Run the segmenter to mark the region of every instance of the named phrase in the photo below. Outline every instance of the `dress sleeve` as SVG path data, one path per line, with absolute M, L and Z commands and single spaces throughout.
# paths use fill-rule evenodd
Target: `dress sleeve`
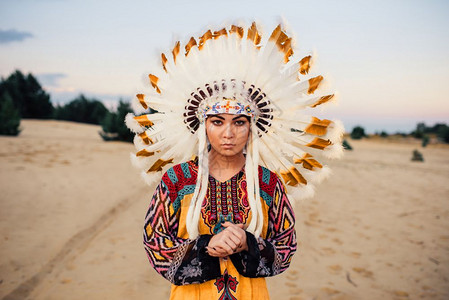
M 297 244 L 296 239 L 296 233 L 294 228 L 295 220 L 294 212 L 288 199 L 283 185 L 278 178 L 274 192 L 272 201 L 268 215 L 268 226 L 266 239 L 259 237 L 257 240 L 253 234 L 246 232 L 247 236 L 248 251 L 244 251 L 231 255 L 231 259 L 234 265 L 241 275 L 248 277 L 262 277 L 273 276 L 281 273 L 289 267 L 292 257 L 296 251 Z
M 194 240 L 184 239 L 177 236 L 179 223 L 179 217 L 180 213 L 176 210 L 170 197 L 170 191 L 162 181 L 157 188 L 152 198 L 145 220 L 143 239 L 144 239 L 144 246 L 149 260 L 154 269 L 165 278 L 175 285 L 183 285 L 195 283 L 202 283 L 220 276 L 220 267 L 218 258 L 210 256 L 206 253 L 206 247 L 211 237 L 210 235 L 201 235 Z

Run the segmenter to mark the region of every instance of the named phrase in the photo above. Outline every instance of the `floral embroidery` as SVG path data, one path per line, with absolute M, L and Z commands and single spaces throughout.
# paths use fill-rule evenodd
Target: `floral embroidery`
M 182 276 L 187 278 L 188 277 L 198 277 L 202 275 L 202 271 L 201 266 L 202 263 L 198 261 L 198 258 L 196 258 L 192 260 L 190 264 L 184 267 L 181 272 Z
M 265 257 L 262 257 L 259 262 L 259 265 L 257 271 L 257 275 L 260 276 L 269 276 L 270 272 L 269 268 L 267 266 L 267 262 Z

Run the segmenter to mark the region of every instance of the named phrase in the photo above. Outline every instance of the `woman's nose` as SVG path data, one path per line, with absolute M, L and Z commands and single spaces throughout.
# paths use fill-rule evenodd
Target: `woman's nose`
M 225 126 L 223 136 L 225 138 L 232 138 L 234 135 L 234 127 L 233 129 L 232 124 L 228 124 L 226 125 Z

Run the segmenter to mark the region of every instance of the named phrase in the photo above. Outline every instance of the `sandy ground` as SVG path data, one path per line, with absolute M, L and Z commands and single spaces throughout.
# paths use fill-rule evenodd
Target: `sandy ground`
M 131 143 L 103 142 L 98 134 L 99 127 L 67 122 L 22 120 L 23 132 L 17 137 L 0 137 L 0 298 L 7 299 L 168 299 L 170 284 L 151 269 L 144 252 L 141 241 L 142 223 L 153 188 L 145 186 L 129 162 L 129 152 L 133 150 Z M 418 142 L 399 143 L 372 140 L 350 141 L 355 150 L 347 152 L 343 160 L 330 162 L 334 175 L 318 187 L 316 197 L 296 205 L 297 228 L 300 247 L 288 271 L 268 280 L 271 299 L 449 299 L 449 147 L 432 145 L 422 149 Z M 410 162 L 412 151 L 417 147 L 424 155 L 425 163 Z

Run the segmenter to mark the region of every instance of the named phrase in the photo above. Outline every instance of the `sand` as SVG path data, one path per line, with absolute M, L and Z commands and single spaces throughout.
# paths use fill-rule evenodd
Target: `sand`
M 154 188 L 145 185 L 129 161 L 129 153 L 134 150 L 132 144 L 117 142 L 103 142 L 98 134 L 99 126 L 56 121 L 23 120 L 21 125 L 24 131 L 17 137 L 0 137 L 0 239 L 0 299 L 168 299 L 170 285 L 150 267 L 142 246 L 141 238 L 143 218 Z M 300 244 L 290 268 L 284 273 L 268 280 L 271 299 L 449 299 L 449 147 L 444 145 L 430 145 L 423 149 L 417 141 L 386 141 L 379 138 L 359 141 L 350 141 L 355 151 L 347 151 L 343 160 L 328 162 L 333 170 L 333 176 L 318 186 L 316 197 L 296 205 L 297 231 Z M 413 149 L 419 149 L 424 155 L 425 162 L 410 162 Z

